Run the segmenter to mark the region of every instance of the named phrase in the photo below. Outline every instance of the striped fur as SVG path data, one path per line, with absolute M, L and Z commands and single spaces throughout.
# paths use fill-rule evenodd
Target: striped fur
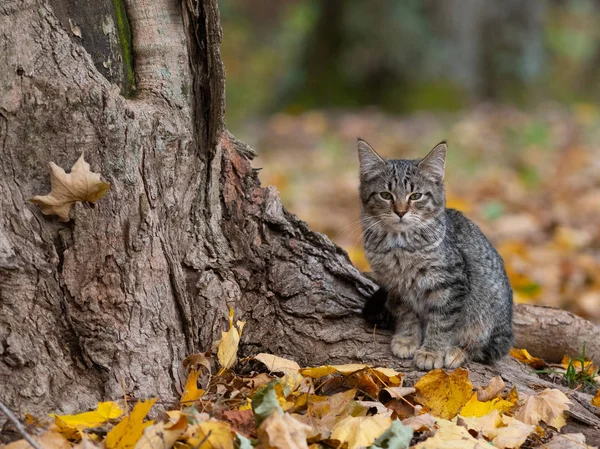
M 414 357 L 415 365 L 421 369 L 459 366 L 467 359 L 490 363 L 507 354 L 513 343 L 512 316 L 512 291 L 500 256 L 476 225 L 456 210 L 446 209 L 443 182 L 447 147 L 445 143 L 438 144 L 425 158 L 418 160 L 384 160 L 365 142 L 359 139 L 358 146 L 361 169 L 360 198 L 365 252 L 376 279 L 383 289 L 365 307 L 365 317 L 382 321 L 391 321 L 395 328 L 391 346 L 393 353 L 400 358 Z

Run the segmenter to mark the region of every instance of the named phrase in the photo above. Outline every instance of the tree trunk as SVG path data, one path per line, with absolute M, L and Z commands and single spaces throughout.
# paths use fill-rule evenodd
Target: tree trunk
M 353 267 L 344 251 L 285 211 L 273 187 L 262 188 L 250 163 L 254 150 L 234 139 L 224 128 L 224 72 L 219 53 L 221 34 L 216 0 L 130 0 L 123 6 L 120 0 L 89 2 L 86 16 L 72 0 L 9 0 L 0 5 L 0 134 L 2 166 L 0 173 L 0 360 L 0 399 L 18 413 L 74 412 L 109 398 L 159 396 L 165 405 L 179 396 L 185 376 L 180 362 L 187 354 L 207 350 L 226 327 L 228 308 L 234 306 L 236 317 L 247 321 L 241 347 L 242 355 L 263 351 L 291 357 L 303 364 L 362 361 L 405 368 L 414 379 L 409 364 L 393 359 L 388 348 L 389 336 L 365 332 L 359 313 L 366 297 L 376 286 Z M 26 199 L 49 191 L 48 161 L 69 168 L 83 151 L 93 169 L 112 184 L 109 193 L 93 207 L 77 203 L 67 224 L 45 215 Z M 499 371 L 526 392 L 537 380 L 513 360 L 493 367 L 471 366 L 474 377 L 482 382 Z M 594 414 L 579 406 L 580 418 L 596 425 Z

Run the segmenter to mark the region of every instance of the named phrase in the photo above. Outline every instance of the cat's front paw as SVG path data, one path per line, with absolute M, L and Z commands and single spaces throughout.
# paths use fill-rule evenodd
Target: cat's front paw
M 456 346 L 449 349 L 446 353 L 444 359 L 444 365 L 446 368 L 453 369 L 458 367 L 462 365 L 466 361 L 467 357 L 466 351 L 462 348 Z
M 391 347 L 392 352 L 397 358 L 405 359 L 413 357 L 418 348 L 418 343 L 415 338 L 409 337 L 405 337 L 395 336 L 392 338 Z
M 436 351 L 425 349 L 418 349 L 415 353 L 414 357 L 414 361 L 417 368 L 423 370 L 428 370 L 440 368 L 444 367 L 444 359 L 445 353 L 442 351 Z

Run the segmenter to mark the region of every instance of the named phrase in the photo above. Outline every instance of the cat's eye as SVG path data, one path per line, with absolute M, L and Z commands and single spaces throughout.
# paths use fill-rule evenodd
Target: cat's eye
M 391 193 L 387 192 L 381 192 L 380 195 L 384 200 L 393 200 L 393 195 Z
M 414 193 L 409 196 L 409 200 L 414 201 L 419 200 L 422 196 L 422 194 L 420 193 Z

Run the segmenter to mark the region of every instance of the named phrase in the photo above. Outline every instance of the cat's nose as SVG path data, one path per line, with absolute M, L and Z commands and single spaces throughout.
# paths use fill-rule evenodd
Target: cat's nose
M 401 218 L 405 215 L 407 211 L 404 211 L 394 210 L 395 214 L 400 218 Z

